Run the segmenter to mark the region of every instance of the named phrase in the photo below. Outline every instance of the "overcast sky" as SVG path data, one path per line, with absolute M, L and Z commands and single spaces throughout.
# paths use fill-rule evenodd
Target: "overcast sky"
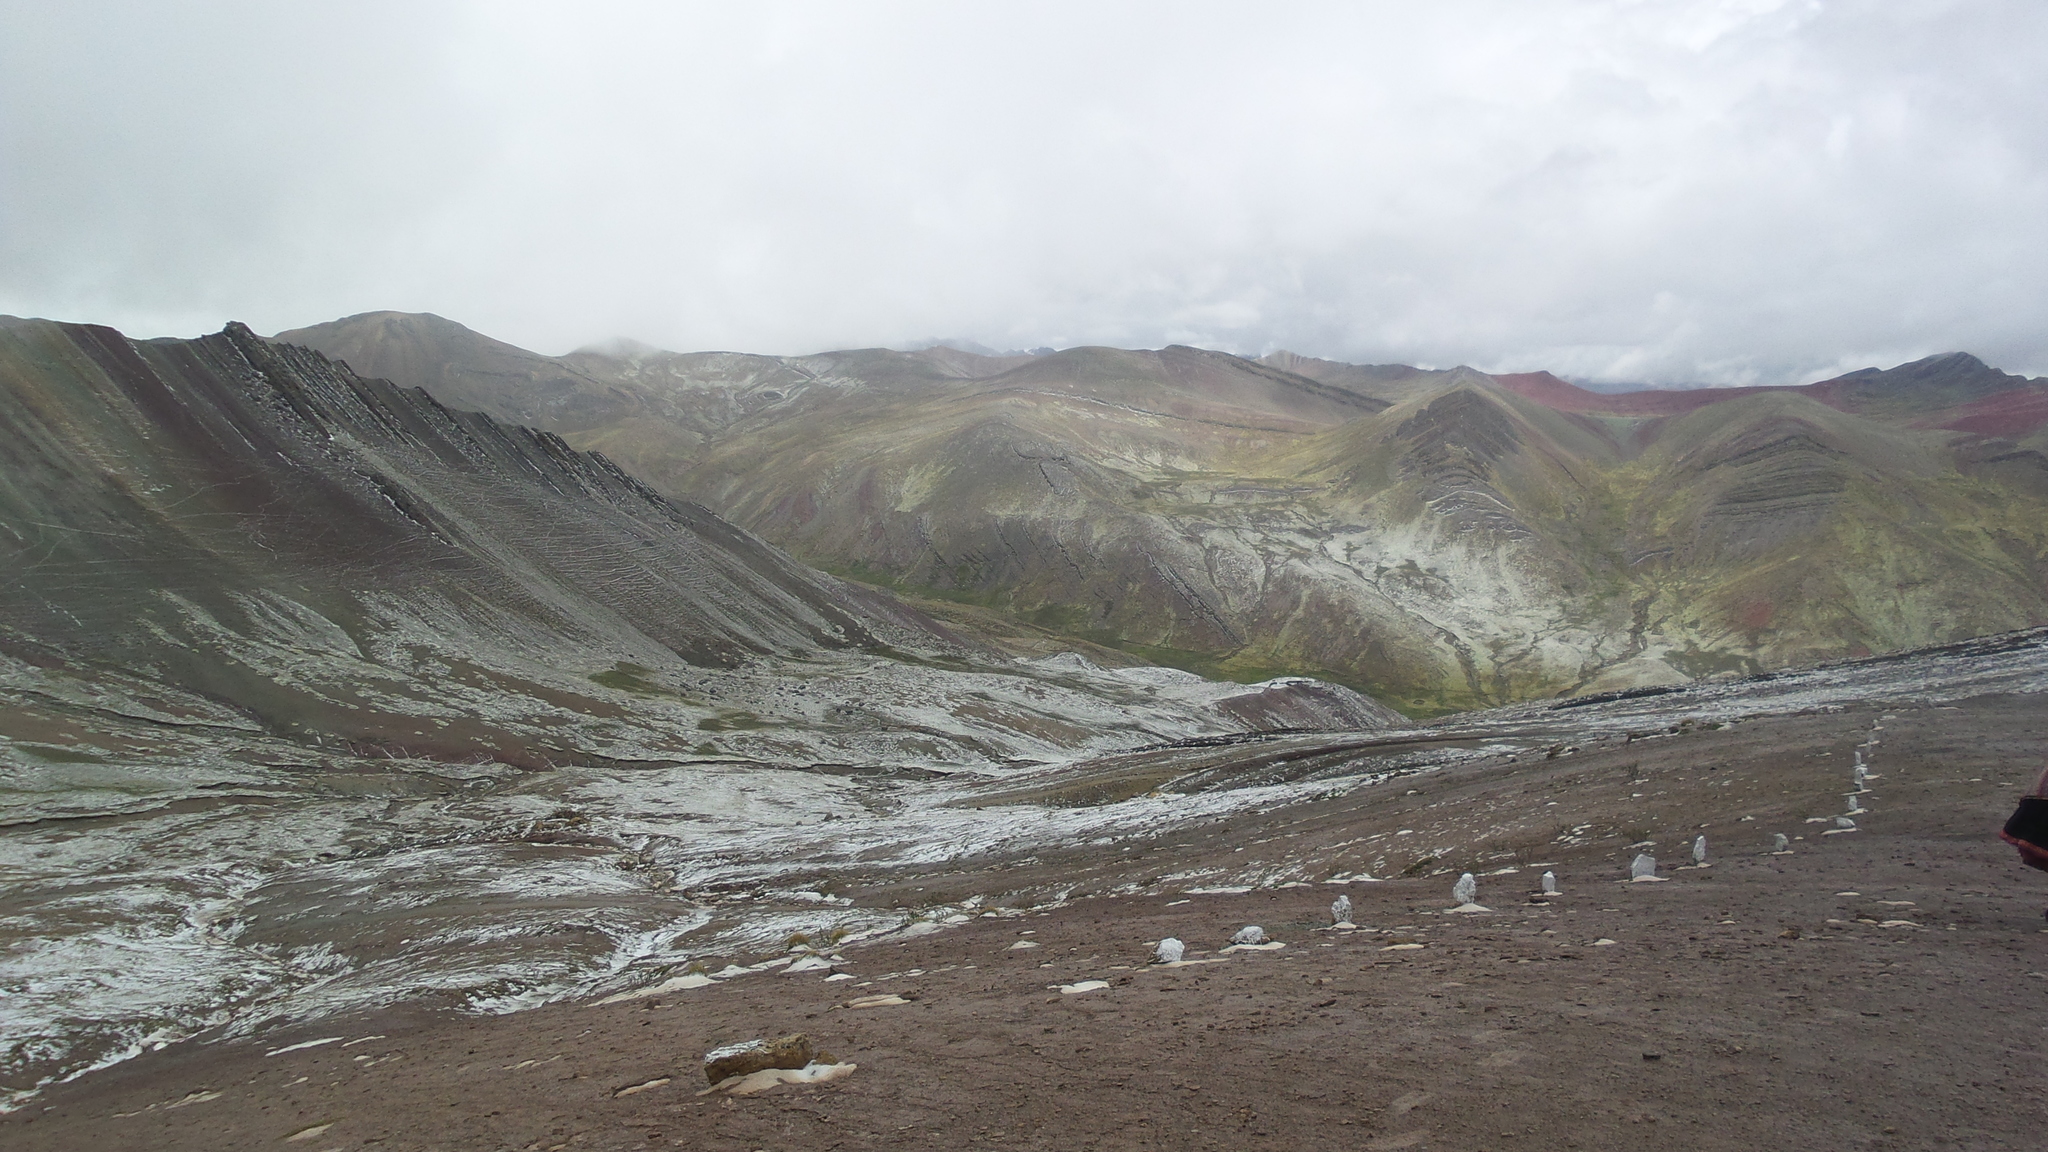
M 135 335 L 194 334 L 240 318 L 264 333 L 379 308 L 432 311 L 541 352 L 624 335 L 669 348 L 796 352 L 962 337 L 1000 348 L 1085 344 L 1201 346 L 1661 382 L 1792 382 L 1958 348 L 2031 375 L 2048 369 L 2048 3 L 1915 0 L 1291 4 L 461 3 L 0 2 L 0 312 L 112 323 Z

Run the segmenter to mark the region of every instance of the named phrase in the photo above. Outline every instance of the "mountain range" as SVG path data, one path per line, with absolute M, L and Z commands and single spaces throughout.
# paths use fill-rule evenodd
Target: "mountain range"
M 516 767 L 734 760 L 775 764 L 997 766 L 1263 727 L 1376 725 L 1397 717 L 1347 689 L 1297 680 L 1261 688 L 1099 668 L 1082 659 L 1029 664 L 951 631 L 887 594 L 816 571 L 698 505 L 665 497 L 601 456 L 577 451 L 557 436 L 442 405 L 421 391 L 361 378 L 309 349 L 263 341 L 240 325 L 198 340 L 133 341 L 106 327 L 0 320 L 0 572 L 0 730 L 36 767 L 194 754 L 178 733 L 209 729 L 357 755 Z
M 1598 785 L 1631 813 L 1605 840 L 1638 843 L 1633 739 L 1705 732 L 1757 712 L 1835 713 L 1847 701 L 2035 691 L 2040 633 L 1753 683 L 1609 692 L 2004 626 L 2040 615 L 2041 388 L 1955 356 L 1805 389 L 1601 397 L 1556 380 L 1162 348 L 987 357 L 944 348 L 779 358 L 624 347 L 539 357 L 433 318 L 384 314 L 268 341 L 237 324 L 200 339 L 133 340 L 105 327 L 0 318 L 0 912 L 0 1110 L 19 1107 L 60 1081 L 171 1041 L 410 1004 L 496 1013 L 710 972 L 761 971 L 811 941 L 889 940 L 1098 892 L 1306 884 L 1421 868 L 1504 867 L 1494 810 L 1516 809 L 1542 858 L 1588 842 L 1581 794 L 1510 777 L 1598 745 L 1630 760 Z M 1342 817 L 1322 855 L 1303 852 L 1302 800 L 1387 807 L 1375 832 Z M 1373 786 L 1457 765 L 1490 791 L 1472 804 Z M 1397 714 L 1576 692 L 1416 730 Z M 1216 855 L 1186 859 L 1164 836 L 1202 827 Z
M 543 357 L 430 315 L 381 312 L 280 333 L 273 340 L 342 359 L 358 373 L 424 389 L 443 404 L 546 430 L 605 458 L 668 499 L 698 503 L 820 569 L 894 593 L 963 636 L 1025 654 L 1075 647 L 1101 662 L 1154 662 L 1247 681 L 1299 674 L 1345 683 L 1415 717 L 1534 697 L 1675 683 L 1952 640 L 2048 622 L 2048 382 L 2005 374 L 1961 352 L 1802 386 L 1598 393 L 1545 374 L 1343 364 L 1280 352 L 1256 359 L 1186 347 L 989 356 L 943 347 L 788 356 L 668 352 L 628 345 Z

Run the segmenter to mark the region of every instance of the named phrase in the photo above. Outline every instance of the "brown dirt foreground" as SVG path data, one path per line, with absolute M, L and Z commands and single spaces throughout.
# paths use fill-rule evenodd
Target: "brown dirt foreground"
M 12 1150 L 79 1148 L 527 1149 L 1061 1148 L 1488 1149 L 2041 1148 L 2048 1145 L 2042 1030 L 2048 1022 L 2048 878 L 2025 871 L 1991 834 L 2039 762 L 2045 719 L 2035 698 L 1990 697 L 1955 708 L 1893 707 L 1861 831 L 1823 838 L 1812 816 L 1838 812 L 1851 747 L 1880 719 L 1873 710 L 1794 717 L 1628 745 L 1613 740 L 1550 763 L 1456 769 L 1343 797 L 1242 815 L 1145 843 L 1181 864 L 1242 863 L 1285 845 L 1300 859 L 1374 834 L 1383 853 L 1395 834 L 1495 806 L 1548 814 L 1479 834 L 1468 859 L 1555 863 L 1564 896 L 1531 903 L 1536 870 L 1481 879 L 1489 914 L 1447 915 L 1449 876 L 1193 896 L 1173 891 L 1082 899 L 1046 913 L 984 918 L 935 935 L 846 950 L 843 981 L 770 974 L 605 1007 L 573 1003 L 495 1019 L 407 1009 L 231 1042 L 177 1045 L 51 1091 L 42 1104 L 0 1120 L 0 1145 Z M 738 1099 L 701 1095 L 700 1054 L 723 1041 L 801 1030 L 859 1069 L 843 1080 Z M 1207 960 L 1244 923 L 1259 923 L 1288 947 L 1168 970 L 1144 965 L 1152 940 L 1175 934 Z M 1621 884 L 1631 834 L 1661 833 L 1668 883 Z M 963 894 L 1016 872 L 1063 866 L 1051 857 L 1023 864 L 955 867 L 920 878 Z M 1700 826 L 1720 848 L 1709 869 L 1668 869 Z M 1341 890 L 1356 902 L 1357 932 L 1326 930 L 1328 902 Z M 1114 847 L 1072 850 L 1099 872 L 1135 858 Z M 1772 830 L 1804 837 L 1786 857 L 1758 851 Z M 901 994 L 902 1005 L 847 1008 L 854 996 Z M 1064 995 L 1055 984 L 1106 979 L 1108 988 Z M 1581 845 L 1557 844 L 1559 830 L 1590 821 Z M 292 1043 L 338 1036 L 338 1042 L 265 1055 Z

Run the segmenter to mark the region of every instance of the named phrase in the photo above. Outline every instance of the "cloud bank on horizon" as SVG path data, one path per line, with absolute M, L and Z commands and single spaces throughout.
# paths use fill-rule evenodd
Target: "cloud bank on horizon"
M 1962 348 L 2013 371 L 2048 372 L 2048 7 L 2023 0 L 1644 0 L 1339 4 L 766 4 L 364 2 L 322 5 L 0 0 L 0 311 L 111 323 L 135 334 L 191 334 L 239 318 L 266 332 L 378 308 L 433 311 L 544 352 L 622 335 L 669 348 L 796 352 L 952 338 L 1005 347 L 1187 343 L 1220 348 L 1658 382 L 1785 383 Z

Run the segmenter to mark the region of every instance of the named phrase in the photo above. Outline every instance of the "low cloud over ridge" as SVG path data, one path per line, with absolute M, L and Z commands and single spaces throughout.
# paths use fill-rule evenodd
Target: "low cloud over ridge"
M 621 333 L 667 347 L 803 351 L 957 334 L 995 347 L 1182 342 L 1229 348 L 1666 382 L 1788 383 L 1960 347 L 2016 372 L 2048 371 L 2048 242 L 2048 79 L 2036 66 L 2048 19 L 2038 4 L 1728 2 L 1303 6 L 1256 12 L 1225 5 L 769 6 L 360 4 L 326 9 L 239 3 L 7 5 L 0 52 L 0 311 L 110 322 L 134 332 L 194 332 L 234 316 L 269 331 L 374 308 L 430 309 L 524 346 L 558 350 Z

